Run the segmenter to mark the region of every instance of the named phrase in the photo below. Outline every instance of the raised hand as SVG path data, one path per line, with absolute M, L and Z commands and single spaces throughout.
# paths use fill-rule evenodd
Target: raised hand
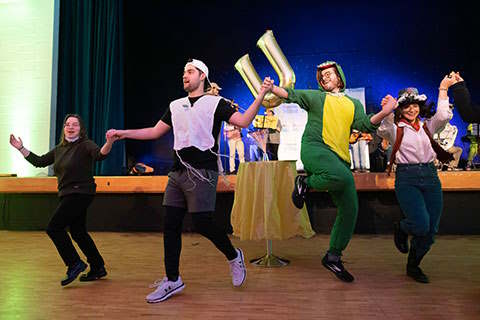
M 264 88 L 267 92 L 272 91 L 274 84 L 274 80 L 269 77 L 266 77 L 264 80 L 263 85 L 262 83 L 262 88 Z
M 451 74 L 453 73 L 453 75 L 455 78 L 456 82 L 461 82 L 465 80 L 461 77 L 459 72 L 453 72 Z
M 397 101 L 394 97 L 390 95 L 386 95 L 382 100 L 381 102 L 382 110 L 385 112 L 389 113 L 396 109 L 398 105 L 397 102 Z
M 116 130 L 112 129 L 111 129 L 107 130 L 107 131 L 105 135 L 106 140 L 108 141 L 114 137 L 114 131 Z
M 269 92 L 271 92 L 273 88 L 274 80 L 269 78 L 270 77 L 266 77 L 263 82 L 261 87 L 259 93 L 260 96 L 264 96 Z
M 18 150 L 22 149 L 23 147 L 23 143 L 20 137 L 19 136 L 17 140 L 13 134 L 11 134 L 10 137 L 10 144 L 15 148 Z
M 111 129 L 106 132 L 106 139 L 107 143 L 111 143 L 112 144 L 116 141 L 120 139 L 118 135 L 115 134 L 114 129 Z
M 455 72 L 451 72 L 450 74 L 445 76 L 442 80 L 439 87 L 441 89 L 447 89 L 447 91 L 449 87 L 459 81 L 456 80 Z
M 107 140 L 115 135 L 116 129 L 109 129 L 106 133 L 106 138 Z
M 110 139 L 116 139 L 112 141 L 120 140 L 125 138 L 124 130 L 121 130 L 111 129 L 106 132 L 106 137 L 107 141 Z

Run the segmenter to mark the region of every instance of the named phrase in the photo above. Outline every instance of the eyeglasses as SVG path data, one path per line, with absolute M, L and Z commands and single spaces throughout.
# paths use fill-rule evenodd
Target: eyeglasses
M 331 71 L 328 71 L 326 72 L 322 74 L 321 73 L 321 77 L 322 79 L 329 78 L 335 73 Z
M 65 122 L 64 127 L 78 127 L 81 125 L 78 123 L 66 123 Z

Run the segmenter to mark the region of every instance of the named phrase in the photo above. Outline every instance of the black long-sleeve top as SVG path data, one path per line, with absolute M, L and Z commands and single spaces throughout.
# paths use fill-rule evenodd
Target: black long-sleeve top
M 58 183 L 59 197 L 75 193 L 86 194 L 95 194 L 96 190 L 96 185 L 93 176 L 93 166 L 95 161 L 100 161 L 108 157 L 100 152 L 100 147 L 92 141 L 88 139 L 79 139 L 77 141 L 63 145 L 60 144 L 46 154 L 39 156 L 31 152 L 25 159 L 36 167 L 45 167 L 53 164 L 54 174 L 57 178 Z
M 472 123 L 480 123 L 480 105 L 476 105 L 472 103 L 469 91 L 466 86 L 464 81 L 455 84 L 450 87 L 451 92 L 454 100 L 455 105 L 461 117 L 465 122 Z

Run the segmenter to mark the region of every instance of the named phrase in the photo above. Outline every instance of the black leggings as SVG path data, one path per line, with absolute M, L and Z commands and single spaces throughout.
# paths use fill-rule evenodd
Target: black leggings
M 165 206 L 166 212 L 164 226 L 164 251 L 166 275 L 170 281 L 177 281 L 179 274 L 179 262 L 182 244 L 181 239 L 182 224 L 186 213 L 186 209 L 177 207 Z M 213 219 L 213 212 L 197 212 L 192 214 L 192 218 L 195 230 L 202 235 L 207 238 L 225 255 L 228 260 L 232 260 L 237 257 L 237 253 L 226 233 L 220 228 L 217 225 Z
M 86 230 L 86 218 L 87 210 L 95 195 L 79 194 L 71 194 L 60 198 L 60 202 L 47 227 L 47 233 L 55 245 L 66 266 L 70 267 L 73 266 L 81 260 L 77 252 L 74 247 L 71 239 L 68 235 L 65 229 L 69 226 L 71 236 L 85 255 L 89 264 L 92 269 L 97 269 L 104 266 L 104 261 L 91 237 Z

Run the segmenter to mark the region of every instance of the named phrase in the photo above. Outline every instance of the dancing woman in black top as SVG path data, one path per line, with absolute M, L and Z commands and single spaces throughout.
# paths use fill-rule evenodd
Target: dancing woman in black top
M 106 158 L 112 147 L 115 137 L 108 137 L 106 142 L 101 149 L 92 141 L 87 138 L 86 129 L 79 115 L 70 114 L 65 117 L 60 143 L 47 153 L 41 156 L 35 154 L 24 147 L 21 138 L 17 139 L 14 135 L 10 135 L 10 144 L 21 152 L 27 161 L 37 167 L 45 167 L 53 164 L 54 174 L 57 178 L 60 201 L 47 227 L 47 233 L 54 243 L 61 257 L 68 268 L 67 275 L 61 282 L 62 286 L 69 284 L 77 278 L 79 274 L 85 270 L 87 266 L 81 259 L 74 247 L 72 242 L 65 229 L 69 227 L 71 236 L 85 255 L 90 266 L 90 271 L 80 277 L 80 281 L 91 281 L 106 276 L 106 272 L 103 259 L 86 229 L 86 219 L 87 209 L 93 200 L 96 190 L 96 186 L 93 176 L 93 166 L 95 161 L 100 161 Z

